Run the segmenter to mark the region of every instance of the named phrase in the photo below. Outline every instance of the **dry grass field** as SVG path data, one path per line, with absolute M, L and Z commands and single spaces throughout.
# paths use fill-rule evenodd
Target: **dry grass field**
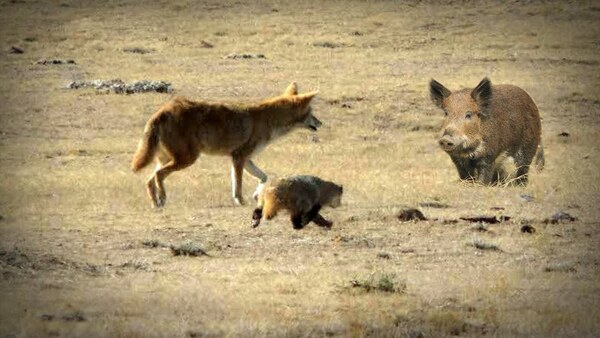
M 385 1 L 71 1 L 1 0 L 0 15 L 0 337 L 440 337 L 451 336 L 528 337 L 591 337 L 600 335 L 600 144 L 600 7 L 597 2 Z M 147 118 L 174 94 L 210 100 L 256 100 L 280 94 L 292 80 L 298 82 L 301 92 L 319 90 L 313 112 L 324 124 L 316 136 L 301 129 L 275 142 L 254 160 L 272 178 L 293 174 L 312 174 L 344 185 L 343 206 L 322 211 L 335 224 L 329 232 L 312 224 L 295 232 L 285 214 L 252 230 L 250 226 L 253 205 L 235 207 L 230 196 L 230 159 L 202 155 L 195 165 L 166 179 L 169 200 L 163 210 L 153 210 L 144 190 L 150 167 L 137 176 L 128 167 Z M 547 168 L 532 174 L 527 187 L 484 187 L 461 183 L 449 157 L 437 146 L 436 135 L 444 114 L 429 101 L 428 82 L 433 77 L 452 89 L 474 86 L 486 75 L 495 83 L 513 83 L 528 91 L 540 107 Z M 172 83 L 173 93 L 118 94 L 92 89 L 68 89 L 69 82 L 117 79 L 125 81 L 160 80 Z M 209 256 L 175 256 L 167 246 L 185 245 L 202 247 Z M 429 220 L 402 222 L 396 216 L 405 207 L 418 207 Z M 511 218 L 496 224 L 473 223 L 459 218 L 485 215 Z M 555 224 L 543 221 L 561 210 L 578 219 Z M 265 54 L 263 59 L 227 59 L 229 53 Z M 245 174 L 244 195 L 249 201 L 256 182 Z M 71 64 L 36 64 L 39 59 L 71 59 Z M 520 231 L 526 223 L 536 229 L 532 234 Z

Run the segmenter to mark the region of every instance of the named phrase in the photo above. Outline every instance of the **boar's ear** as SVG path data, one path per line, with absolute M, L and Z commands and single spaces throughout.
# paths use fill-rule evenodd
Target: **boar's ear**
M 432 79 L 429 84 L 430 84 L 430 95 L 431 99 L 438 107 L 443 108 L 443 100 L 451 94 L 451 91 L 445 87 L 440 83 L 433 79 Z
M 471 93 L 471 96 L 476 103 L 477 103 L 480 108 L 480 112 L 483 116 L 487 114 L 487 109 L 491 101 L 492 93 L 491 81 L 486 77 L 481 81 Z
M 283 96 L 289 96 L 296 95 L 298 94 L 298 90 L 296 82 L 291 82 L 283 94 Z

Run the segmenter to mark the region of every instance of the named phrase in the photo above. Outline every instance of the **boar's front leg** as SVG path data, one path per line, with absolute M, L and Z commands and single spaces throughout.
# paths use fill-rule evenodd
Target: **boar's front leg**
M 494 177 L 496 173 L 493 166 L 487 160 L 480 160 L 476 167 L 475 176 L 476 181 L 484 185 L 491 185 L 495 182 Z
M 457 169 L 459 176 L 461 180 L 467 180 L 472 179 L 475 177 L 474 168 L 471 160 L 463 158 L 457 157 L 451 157 L 451 158 Z

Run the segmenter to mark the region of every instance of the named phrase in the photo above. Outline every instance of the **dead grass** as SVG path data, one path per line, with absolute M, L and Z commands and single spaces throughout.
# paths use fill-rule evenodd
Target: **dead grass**
M 485 241 L 479 238 L 473 238 L 469 245 L 481 250 L 501 251 L 499 247 L 495 244 L 488 242 Z
M 139 3 L 131 2 L 56 3 L 0 2 L 0 45 L 5 54 L 0 60 L 0 173 L 0 336 L 229 337 L 370 336 L 411 337 L 478 336 L 593 336 L 597 334 L 600 303 L 598 280 L 600 149 L 596 141 L 599 123 L 597 42 L 599 14 L 595 3 L 403 3 L 389 1 L 367 2 L 216 2 Z M 150 210 L 143 186 L 149 171 L 137 176 L 129 171 L 129 162 L 148 116 L 173 94 L 212 99 L 258 99 L 279 93 L 292 81 L 298 81 L 301 91 L 319 90 L 314 112 L 324 124 L 317 137 L 300 131 L 274 143 L 254 159 L 272 179 L 291 174 L 313 174 L 345 185 L 342 207 L 323 211 L 335 224 L 329 232 L 312 225 L 294 232 L 284 216 L 253 230 L 250 225 L 252 208 L 231 206 L 228 158 L 202 156 L 195 165 L 166 179 L 169 200 L 165 210 Z M 532 171 L 528 187 L 485 187 L 459 182 L 451 160 L 436 146 L 435 135 L 443 115 L 429 101 L 426 82 L 433 77 L 453 88 L 472 86 L 486 75 L 496 83 L 513 83 L 527 90 L 541 108 L 546 165 L 543 172 Z M 105 94 L 87 89 L 67 90 L 69 82 L 116 78 L 126 81 L 161 80 L 172 83 L 175 93 Z M 167 246 L 194 242 L 212 256 L 203 258 L 173 257 Z M 508 216 L 512 219 L 474 231 L 473 224 L 458 219 L 475 215 Z M 401 223 L 396 216 L 408 206 L 419 206 L 428 220 Z M 559 210 L 578 218 L 571 222 L 543 223 Z M 264 54 L 261 59 L 223 59 L 231 53 Z M 39 59 L 73 59 L 75 64 L 34 64 Z M 244 190 L 248 200 L 257 182 L 245 175 Z M 354 279 L 360 285 L 351 292 L 339 292 Z M 523 223 L 535 227 L 535 234 L 521 233 Z M 14 44 L 25 50 L 21 55 L 6 52 Z M 151 51 L 144 54 L 123 51 L 130 48 Z M 492 251 L 473 248 L 478 243 Z
M 367 277 L 361 278 L 356 278 L 351 280 L 350 283 L 353 288 L 358 288 L 368 292 L 376 291 L 392 293 L 400 293 L 404 292 L 406 288 L 406 284 L 398 281 L 395 274 L 377 273 L 370 273 Z

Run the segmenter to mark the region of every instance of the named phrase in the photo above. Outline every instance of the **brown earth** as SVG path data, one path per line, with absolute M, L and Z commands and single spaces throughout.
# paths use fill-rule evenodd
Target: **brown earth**
M 600 212 L 600 149 L 596 138 L 600 130 L 600 7 L 594 2 L 485 2 L 299 1 L 295 2 L 209 1 L 152 2 L 122 1 L 45 1 L 0 1 L 0 173 L 0 337 L 65 337 L 370 336 L 411 337 L 476 336 L 523 337 L 596 336 L 600 330 Z M 284 215 L 253 230 L 250 225 L 253 206 L 233 207 L 230 195 L 228 158 L 202 156 L 195 165 L 166 179 L 169 199 L 164 210 L 151 210 L 143 186 L 149 170 L 137 176 L 127 168 L 149 114 L 175 94 L 200 99 L 254 100 L 278 94 L 292 81 L 298 81 L 301 91 L 320 90 L 313 112 L 324 124 L 317 136 L 300 130 L 270 146 L 254 160 L 273 178 L 291 174 L 311 174 L 344 184 L 344 204 L 339 209 L 324 209 L 323 216 L 336 222 L 330 232 L 313 225 L 295 232 Z M 528 187 L 482 187 L 460 183 L 449 157 L 438 148 L 434 137 L 444 115 L 429 101 L 427 82 L 433 77 L 452 89 L 475 86 L 486 75 L 495 83 L 512 83 L 526 89 L 541 108 L 546 170 L 532 173 Z M 115 94 L 107 90 L 68 89 L 69 82 L 118 79 L 129 83 L 140 80 L 170 81 L 174 93 Z M 401 222 L 397 217 L 405 207 L 418 207 L 428 220 Z M 560 210 L 577 218 L 556 223 L 543 221 Z M 463 218 L 495 215 L 499 223 L 474 223 Z M 245 195 L 248 200 L 256 183 L 245 175 Z M 74 60 L 70 63 L 36 62 L 40 60 Z M 260 58 L 229 57 L 246 54 Z

